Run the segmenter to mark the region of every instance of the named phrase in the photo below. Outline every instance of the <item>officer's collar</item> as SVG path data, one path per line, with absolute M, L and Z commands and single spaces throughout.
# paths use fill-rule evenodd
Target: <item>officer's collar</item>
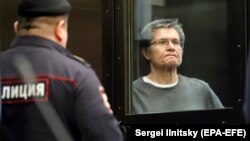
M 22 36 L 17 36 L 13 42 L 12 41 L 11 48 L 16 47 L 26 46 L 39 47 L 46 48 L 58 51 L 59 52 L 66 55 L 71 55 L 71 53 L 66 49 L 60 45 L 56 43 L 51 40 L 38 36 L 30 35 L 26 35 Z

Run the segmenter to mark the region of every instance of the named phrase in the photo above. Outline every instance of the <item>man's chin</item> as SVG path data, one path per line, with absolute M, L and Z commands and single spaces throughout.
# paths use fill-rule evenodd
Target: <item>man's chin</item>
M 169 67 L 173 67 L 177 68 L 180 64 L 176 61 L 168 61 L 164 63 Z

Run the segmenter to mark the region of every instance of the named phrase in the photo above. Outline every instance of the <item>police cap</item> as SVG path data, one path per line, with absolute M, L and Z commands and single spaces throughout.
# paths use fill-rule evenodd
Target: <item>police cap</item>
M 71 10 L 71 6 L 69 2 L 66 0 L 19 0 L 18 7 L 18 15 L 22 17 L 28 17 L 33 18 L 31 17 L 49 16 L 54 16 L 66 14 Z

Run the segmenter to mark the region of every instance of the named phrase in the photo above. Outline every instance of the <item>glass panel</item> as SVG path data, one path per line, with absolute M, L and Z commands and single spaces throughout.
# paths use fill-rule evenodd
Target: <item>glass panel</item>
M 213 91 L 218 98 L 225 107 L 231 107 L 234 100 L 232 100 L 234 93 L 239 91 L 239 85 L 234 83 L 240 83 L 240 54 L 233 45 L 236 41 L 231 41 L 234 31 L 240 32 L 237 28 L 231 26 L 235 24 L 232 21 L 229 2 L 226 0 L 134 0 L 134 6 L 133 15 L 134 19 L 132 24 L 134 29 L 133 34 L 134 39 L 133 46 L 133 83 L 132 104 L 130 114 L 138 114 L 160 112 L 170 112 L 192 110 L 201 110 L 222 108 L 219 106 L 214 106 L 214 97 L 207 91 Z M 174 78 L 170 82 L 175 86 L 170 86 L 171 88 L 159 88 L 150 82 L 145 82 L 144 76 L 148 79 L 159 84 L 164 84 L 162 80 L 166 80 L 165 84 L 169 84 L 168 77 L 161 76 L 160 73 L 152 73 L 151 69 L 153 68 L 162 73 L 158 67 L 153 67 L 152 63 L 145 60 L 140 47 L 140 41 L 142 38 L 141 31 L 146 24 L 154 20 L 161 19 L 169 19 L 167 18 L 177 19 L 182 25 L 186 39 L 184 46 L 181 65 L 177 68 L 178 78 L 176 82 Z M 146 48 L 150 59 L 152 60 L 154 44 Z M 174 42 L 168 41 L 169 42 L 165 44 L 167 49 Z M 205 93 L 200 93 L 194 89 L 202 89 Z M 135 86 L 135 81 L 141 79 Z M 153 37 L 156 39 L 157 34 L 155 33 Z M 167 96 L 169 93 L 176 96 Z M 152 38 L 149 42 L 154 42 Z M 177 96 L 179 95 L 189 95 L 187 96 Z M 164 54 L 169 51 L 166 49 Z M 177 82 L 176 86 L 172 83 Z M 161 85 L 161 87 L 165 87 L 166 85 Z M 165 92 L 160 94 L 161 90 Z M 174 52 L 179 49 L 174 49 Z M 194 85 L 189 84 L 194 82 Z

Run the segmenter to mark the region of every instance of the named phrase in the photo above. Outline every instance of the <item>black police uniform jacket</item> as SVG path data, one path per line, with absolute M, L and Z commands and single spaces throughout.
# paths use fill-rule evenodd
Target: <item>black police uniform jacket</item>
M 69 51 L 57 44 L 47 39 L 36 36 L 18 36 L 12 43 L 10 48 L 0 54 L 1 74 L 1 81 L 2 85 L 1 90 L 3 117 L 2 121 L 4 140 L 13 141 L 11 140 L 30 141 L 48 141 L 57 140 L 62 136 L 66 137 L 67 133 L 75 140 L 107 141 L 117 141 L 121 140 L 121 133 L 117 125 L 116 118 L 105 109 L 103 102 L 98 90 L 100 83 L 95 73 L 88 64 L 77 60 L 73 56 Z M 62 132 L 65 128 L 67 132 Z M 56 119 L 57 115 L 60 120 Z M 52 113 L 54 109 L 55 114 Z M 32 74 L 34 75 L 32 79 Z

